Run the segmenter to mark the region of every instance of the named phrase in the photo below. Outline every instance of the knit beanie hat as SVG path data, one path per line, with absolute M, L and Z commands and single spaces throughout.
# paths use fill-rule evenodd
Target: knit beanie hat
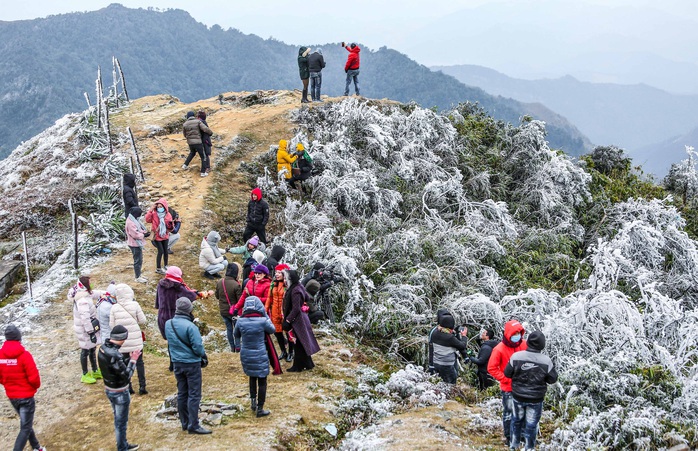
M 535 331 L 528 336 L 527 342 L 528 348 L 535 350 L 541 351 L 545 348 L 546 340 L 545 335 L 540 331 Z
M 176 300 L 176 309 L 175 314 L 190 314 L 193 309 L 192 301 L 185 297 L 181 297 Z
M 287 264 L 283 263 L 279 264 L 273 269 L 276 271 L 280 271 L 289 270 L 290 268 Z
M 194 117 L 195 117 L 195 113 L 193 111 L 189 111 L 188 113 L 187 111 L 186 118 L 188 119 Z
M 254 272 L 256 273 L 260 273 L 264 274 L 269 275 L 269 271 L 267 267 L 265 265 L 259 264 L 254 268 Z
M 455 321 L 452 315 L 445 315 L 440 316 L 442 317 L 439 320 L 439 324 L 440 326 L 445 328 L 452 329 L 455 327 Z
M 137 207 L 132 207 L 129 212 L 130 215 L 137 219 L 138 218 L 142 215 L 142 210 L 141 208 L 136 206 Z
M 21 341 L 21 336 L 22 338 L 21 332 L 15 325 L 11 324 L 7 325 L 4 332 L 5 338 L 6 340 L 11 341 Z
M 259 239 L 257 236 L 253 236 L 248 242 L 250 244 L 256 247 L 259 243 Z
M 114 341 L 118 341 L 125 340 L 128 338 L 128 330 L 122 325 L 116 325 L 111 331 L 110 335 L 110 339 Z
M 176 278 L 181 278 L 182 276 L 182 271 L 179 267 L 175 266 L 169 266 L 166 272 L 166 276 L 172 276 Z

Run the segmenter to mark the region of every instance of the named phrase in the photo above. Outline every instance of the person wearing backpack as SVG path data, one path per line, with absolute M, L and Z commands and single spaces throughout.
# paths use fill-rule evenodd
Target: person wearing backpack
M 144 344 L 144 334 L 140 326 L 146 326 L 147 320 L 141 307 L 138 302 L 134 299 L 134 291 L 129 285 L 121 283 L 116 285 L 115 289 L 116 299 L 116 303 L 111 307 L 109 318 L 109 323 L 112 328 L 118 325 L 124 326 L 128 330 L 128 335 L 125 342 L 121 346 L 120 351 L 126 361 L 132 351 L 142 351 Z M 147 395 L 145 372 L 143 357 L 142 352 L 136 361 L 136 368 L 139 385 L 139 395 Z M 129 393 L 134 394 L 131 382 L 129 380 Z
M 237 320 L 231 313 L 231 309 L 236 301 L 242 294 L 242 288 L 238 280 L 241 269 L 239 263 L 233 262 L 228 265 L 224 278 L 220 279 L 216 284 L 215 295 L 219 302 L 219 312 L 225 324 L 226 328 L 227 339 L 232 352 L 239 352 L 240 348 L 240 344 L 235 339 L 233 332 Z
M 298 189 L 296 186 L 296 181 L 305 181 L 311 177 L 313 166 L 312 159 L 304 147 L 302 143 L 298 143 L 296 147 L 296 154 L 298 157 L 295 162 L 296 170 L 297 174 L 294 173 L 291 178 L 287 180 L 288 184 L 294 189 Z M 300 187 L 303 188 L 302 182 Z

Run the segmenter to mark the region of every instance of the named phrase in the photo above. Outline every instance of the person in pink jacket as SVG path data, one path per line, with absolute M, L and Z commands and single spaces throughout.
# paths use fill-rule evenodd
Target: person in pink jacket
M 160 198 L 145 215 L 145 222 L 151 224 L 151 229 L 154 235 L 153 239 L 153 243 L 157 249 L 157 255 L 156 260 L 157 266 L 156 273 L 165 275 L 168 265 L 168 253 L 169 233 L 174 229 L 174 221 L 170 212 L 168 203 L 165 198 Z M 164 259 L 164 268 L 160 265 Z
M 146 239 L 150 234 L 142 223 L 137 219 L 141 216 L 142 212 L 141 208 L 136 206 L 131 208 L 128 215 L 125 226 L 125 231 L 127 238 L 127 243 L 133 255 L 134 265 L 135 281 L 142 283 L 146 283 L 147 279 L 141 276 L 142 262 L 142 250 Z

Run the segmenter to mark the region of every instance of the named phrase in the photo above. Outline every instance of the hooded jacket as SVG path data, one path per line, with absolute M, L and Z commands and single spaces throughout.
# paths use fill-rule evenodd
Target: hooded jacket
M 133 174 L 123 174 L 123 198 L 125 211 L 125 215 L 127 218 L 131 208 L 138 206 L 138 201 L 137 196 L 135 190 L 135 186 L 136 176 Z
M 505 392 L 512 392 L 511 379 L 504 374 L 504 370 L 510 359 L 513 354 L 518 351 L 527 350 L 527 342 L 523 339 L 524 329 L 520 322 L 516 320 L 511 320 L 506 323 L 504 329 L 504 338 L 501 343 L 494 347 L 487 366 L 488 373 L 500 382 L 500 389 Z M 517 333 L 521 333 L 522 337 L 520 342 L 514 343 L 510 341 L 511 337 Z
M 484 381 L 488 376 L 487 367 L 493 350 L 501 341 L 497 339 L 491 339 L 483 342 L 482 343 L 477 357 L 471 357 L 470 360 L 473 363 L 478 367 L 478 372 L 482 377 Z
M 231 318 L 231 310 L 239 299 L 242 294 L 242 287 L 238 280 L 238 277 L 241 271 L 240 266 L 237 262 L 232 262 L 228 267 L 228 269 L 224 278 L 218 280 L 215 291 L 215 295 L 219 302 L 219 311 L 222 317 Z M 233 276 L 229 275 L 233 272 Z
M 345 65 L 345 73 L 349 70 L 358 70 L 360 67 L 360 58 L 359 54 L 361 50 L 359 46 L 357 45 L 352 49 L 348 44 L 345 48 L 349 53 L 347 61 Z
M 514 353 L 505 368 L 504 372 L 506 376 L 511 378 L 512 384 L 512 394 L 515 399 L 520 402 L 536 403 L 543 401 L 547 390 L 547 384 L 552 384 L 557 381 L 558 375 L 556 370 L 550 358 L 531 346 L 527 350 Z
M 129 218 L 130 209 L 127 214 L 127 219 L 125 223 L 125 231 L 127 238 L 127 245 L 131 247 L 142 247 L 143 240 L 145 239 L 145 229 L 136 217 L 136 222 Z
M 263 198 L 261 189 L 258 187 L 252 190 L 251 193 L 257 195 L 257 201 L 251 199 L 248 203 L 248 207 L 246 221 L 248 225 L 265 227 L 269 218 L 269 207 L 267 203 Z
M 110 313 L 113 306 L 116 302 L 115 293 L 116 288 L 114 284 L 110 284 L 107 290 L 98 300 L 95 307 L 100 325 L 100 329 L 99 331 L 102 342 L 104 342 L 109 339 L 111 331 L 110 320 Z
M 79 290 L 71 297 L 67 298 L 73 302 L 73 327 L 81 349 L 91 349 L 96 347 L 98 343 L 92 343 L 90 339 L 90 334 L 95 333 L 94 327 L 91 322 L 92 318 L 97 318 L 96 308 L 93 301 L 92 296 L 87 290 Z M 100 337 L 97 333 L 97 342 L 100 342 Z
M 0 349 L 0 382 L 4 387 L 8 398 L 13 399 L 20 399 L 33 397 L 41 384 L 39 373 L 32 355 L 24 348 L 20 341 L 11 340 L 7 340 Z
M 150 209 L 145 216 L 145 222 L 151 224 L 151 228 L 155 241 L 164 241 L 169 239 L 169 233 L 174 227 L 174 222 L 169 210 L 169 206 L 167 200 L 164 198 L 160 198 L 156 203 L 162 204 L 165 209 L 165 215 L 164 219 L 166 228 L 166 232 L 163 237 L 158 234 L 160 219 L 155 209 Z
M 279 245 L 274 245 L 271 250 L 269 256 L 261 263 L 269 269 L 271 275 L 273 276 L 273 272 L 277 266 L 278 266 L 285 255 L 286 250 L 283 246 Z
M 280 140 L 279 144 L 279 148 L 277 152 L 277 173 L 282 171 L 284 169 L 288 170 L 284 175 L 286 179 L 290 179 L 292 176 L 292 165 L 299 157 L 295 154 L 290 154 L 287 149 L 287 145 L 288 145 L 286 140 Z
M 190 290 L 181 283 L 167 278 L 164 278 L 159 281 L 157 286 L 155 306 L 158 310 L 158 327 L 161 333 L 162 337 L 166 339 L 165 332 L 165 323 L 169 320 L 174 317 L 176 309 L 176 300 L 180 297 L 185 297 L 193 301 L 197 298 L 197 292 Z
M 166 337 L 172 362 L 177 363 L 200 363 L 205 354 L 202 338 L 199 329 L 194 323 L 191 316 L 180 313 L 177 313 L 174 317 L 166 322 L 165 329 Z
M 188 145 L 202 145 L 202 132 L 208 135 L 212 135 L 213 133 L 210 128 L 203 123 L 200 119 L 194 116 L 187 119 L 183 125 L 183 134 L 187 141 Z
M 310 73 L 319 72 L 326 66 L 323 55 L 317 51 L 316 51 L 308 56 L 308 67 Z
M 301 80 L 308 79 L 310 75 L 309 72 L 308 60 L 308 56 L 310 52 L 310 48 L 303 46 L 299 48 L 298 56 L 298 60 L 299 72 Z
M 219 233 L 215 231 L 211 231 L 202 241 L 200 247 L 199 265 L 201 269 L 206 270 L 211 265 L 219 264 L 224 261 L 223 253 L 224 255 L 225 249 L 217 248 L 221 238 Z M 218 255 L 216 257 L 216 250 Z
M 111 307 L 109 322 L 111 329 L 117 325 L 123 325 L 128 330 L 128 337 L 121 347 L 119 352 L 126 353 L 143 349 L 143 343 L 141 325 L 145 325 L 148 322 L 140 305 L 135 301 L 133 289 L 128 284 L 117 284 L 116 291 L 117 303 Z
M 237 321 L 234 331 L 234 336 L 241 340 L 240 359 L 244 373 L 250 377 L 266 377 L 269 373 L 269 359 L 266 348 L 265 342 L 266 338 L 265 334 L 269 334 L 274 333 L 275 329 L 273 324 L 267 316 L 262 303 L 258 297 L 250 296 L 245 301 L 242 315 Z
M 271 320 L 275 327 L 278 334 L 283 331 L 282 326 L 283 318 L 283 301 L 286 289 L 284 280 L 280 281 L 274 279 L 271 283 L 269 291 L 265 303 L 265 308 L 269 315 Z

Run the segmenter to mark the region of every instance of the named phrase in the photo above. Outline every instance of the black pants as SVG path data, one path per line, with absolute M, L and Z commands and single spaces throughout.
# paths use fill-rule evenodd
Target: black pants
M 204 149 L 204 153 L 206 157 L 205 170 L 204 172 L 209 172 L 211 168 L 211 163 L 210 158 L 212 151 L 212 146 L 210 146 L 204 143 L 203 145 Z
M 87 374 L 88 370 L 88 355 L 93 372 L 98 370 L 96 359 L 96 348 L 88 349 L 81 349 L 80 360 L 83 374 Z
M 139 384 L 139 388 L 144 389 L 146 388 L 146 384 L 145 373 L 143 358 L 143 352 L 139 357 L 136 362 L 136 368 Z M 123 358 L 126 365 L 128 365 L 130 358 L 130 353 L 122 353 Z M 131 386 L 131 382 L 129 380 L 129 386 Z
M 28 440 L 33 449 L 39 449 L 41 446 L 33 430 L 33 420 L 35 412 L 35 401 L 33 397 L 30 398 L 10 399 L 11 404 L 20 417 L 20 429 L 15 442 L 13 450 L 16 451 L 23 451 Z
M 306 352 L 300 340 L 297 340 L 294 347 L 294 358 L 292 367 L 294 370 L 299 369 L 301 370 L 306 369 L 310 370 L 315 366 L 313 362 L 311 357 Z
M 262 243 L 267 244 L 266 234 L 264 225 L 256 225 L 248 223 L 243 233 L 243 242 L 247 242 L 253 235 L 255 232 Z
M 257 407 L 259 411 L 263 408 L 266 398 L 267 384 L 267 377 L 249 377 L 250 398 L 257 398 Z
M 198 153 L 201 161 L 201 173 L 204 173 L 206 169 L 207 159 L 204 148 L 203 144 L 193 144 L 195 145 L 190 144 L 189 146 L 190 152 L 184 164 L 188 166 L 196 154 Z
M 287 179 L 287 183 L 294 189 L 298 189 L 297 185 L 296 187 L 296 182 L 302 182 L 299 184 L 302 191 L 305 192 L 305 189 L 302 183 L 303 181 L 308 179 L 307 173 L 305 174 L 301 173 L 301 174 L 297 176 L 293 176 L 289 179 Z
M 166 267 L 168 264 L 168 246 L 169 240 L 159 241 L 153 239 L 153 243 L 157 250 L 157 256 L 156 260 L 157 268 L 160 269 L 162 268 L 161 263 L 163 259 Z
M 178 391 L 177 396 L 178 413 L 182 427 L 191 431 L 200 427 L 198 417 L 202 391 L 202 381 L 201 362 L 189 363 L 180 363 L 174 362 L 174 373 L 176 378 Z
M 129 246 L 133 256 L 134 263 L 134 267 L 135 279 L 140 278 L 141 274 L 142 264 L 142 248 L 138 246 L 134 247 L 133 246 Z
M 285 337 L 283 332 L 275 332 L 274 334 L 276 338 L 280 348 L 283 354 L 284 353 L 286 352 L 286 345 L 287 341 Z M 289 345 L 293 344 L 289 342 Z

